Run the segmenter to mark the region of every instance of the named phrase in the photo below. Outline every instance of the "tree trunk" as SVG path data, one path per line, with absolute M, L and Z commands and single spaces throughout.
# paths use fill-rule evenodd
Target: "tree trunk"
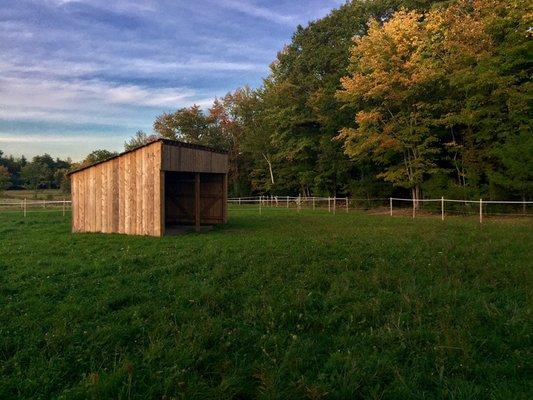
M 420 206 L 420 201 L 419 203 L 420 195 L 420 186 L 417 184 L 411 189 L 412 193 L 412 197 L 414 205 L 415 210 L 419 210 Z
M 273 173 L 272 164 L 271 162 L 265 154 L 263 154 L 263 156 L 265 159 L 268 165 L 269 169 L 270 177 L 272 185 L 273 184 L 275 183 L 274 181 L 274 177 Z

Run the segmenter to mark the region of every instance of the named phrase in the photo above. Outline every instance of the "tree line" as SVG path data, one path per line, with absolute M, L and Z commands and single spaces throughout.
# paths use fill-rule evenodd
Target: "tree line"
M 532 5 L 526 0 L 370 0 L 348 2 L 322 19 L 297 27 L 290 43 L 280 50 L 261 86 L 255 89 L 242 87 L 216 100 L 206 111 L 196 105 L 161 114 L 153 123 L 153 135 L 138 131 L 125 145 L 126 151 L 160 137 L 207 145 L 228 151 L 230 162 L 229 186 L 231 195 L 346 195 L 363 198 L 398 196 L 428 197 L 515 199 L 530 198 L 533 191 L 533 137 L 531 133 Z M 83 162 L 93 162 L 115 154 L 98 149 Z
M 445 2 L 425 0 L 374 0 L 349 2 L 322 19 L 297 28 L 290 44 L 280 50 L 260 88 L 240 88 L 215 101 L 206 112 L 194 106 L 162 114 L 155 120 L 153 128 L 156 136 L 203 144 L 228 150 L 230 158 L 230 190 L 232 195 L 262 194 L 345 195 L 364 197 L 387 197 L 391 195 L 468 198 L 524 198 L 532 196 L 533 140 L 530 115 L 533 29 L 530 3 L 523 0 L 462 0 Z M 125 146 L 131 148 L 150 140 L 154 137 L 139 131 Z
M 0 195 L 4 190 L 11 189 L 25 189 L 32 190 L 35 195 L 38 189 L 59 189 L 66 194 L 70 194 L 70 180 L 67 175 L 69 171 L 85 165 L 89 165 L 99 161 L 102 161 L 118 154 L 117 152 L 112 152 L 105 150 L 96 150 L 87 155 L 82 162 L 74 162 L 69 158 L 64 160 L 57 158 L 55 159 L 48 154 L 34 156 L 29 162 L 24 156 L 18 157 L 4 155 L 0 149 Z

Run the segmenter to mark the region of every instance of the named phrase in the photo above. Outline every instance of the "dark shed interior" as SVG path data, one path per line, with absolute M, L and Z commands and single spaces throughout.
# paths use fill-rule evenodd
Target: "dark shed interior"
M 199 213 L 199 225 L 205 225 L 223 224 L 225 217 L 224 202 L 224 194 L 225 192 L 224 183 L 225 174 L 209 173 L 176 172 L 168 171 L 165 174 L 165 226 L 168 231 L 178 230 L 183 227 L 192 226 L 197 224 L 196 217 Z

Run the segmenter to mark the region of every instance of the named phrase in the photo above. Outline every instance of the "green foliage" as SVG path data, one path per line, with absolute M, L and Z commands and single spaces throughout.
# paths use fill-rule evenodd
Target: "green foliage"
M 103 161 L 116 156 L 119 154 L 116 152 L 110 151 L 102 149 L 97 149 L 99 150 L 95 150 L 86 156 L 86 157 L 82 163 L 82 165 L 89 165 Z
M 59 187 L 62 193 L 70 195 L 71 191 L 71 184 L 70 177 L 67 175 L 69 171 L 69 169 L 59 169 L 55 171 L 54 176 L 54 180 L 59 183 Z
M 159 135 L 147 135 L 144 131 L 140 130 L 135 133 L 135 135 L 124 143 L 124 147 L 125 151 L 129 151 L 147 144 L 153 141 L 158 139 Z
M 1 165 L 0 166 L 0 194 L 6 189 L 10 187 L 11 183 L 11 176 L 7 168 Z
M 517 154 L 515 142 L 522 141 L 524 145 L 531 132 L 528 103 L 531 99 L 530 80 L 530 19 L 525 12 L 527 5 L 525 1 L 508 2 L 503 0 L 475 1 L 461 0 L 425 13 L 402 11 L 396 13 L 383 23 L 373 20 L 368 34 L 357 39 L 351 51 L 350 74 L 342 79 L 343 88 L 338 97 L 354 110 L 356 125 L 343 128 L 339 137 L 344 143 L 346 153 L 358 162 L 370 157 L 381 166 L 377 176 L 402 187 L 413 188 L 413 197 L 417 197 L 418 187 L 430 188 L 435 194 L 437 181 L 441 184 L 441 194 L 459 192 L 453 186 L 460 187 L 463 194 L 487 194 L 487 186 L 514 188 L 506 197 L 531 192 L 531 175 L 525 162 L 520 172 L 510 166 L 512 157 L 527 162 L 527 156 Z M 490 196 L 499 197 L 503 194 L 492 190 Z M 439 180 L 432 180 L 431 174 L 439 174 Z
M 532 390 L 530 375 L 530 300 L 532 228 L 529 221 L 486 222 L 481 230 L 475 220 L 450 218 L 445 221 L 355 214 L 299 213 L 278 209 L 259 216 L 246 211 L 231 215 L 229 224 L 210 233 L 158 238 L 95 234 L 71 235 L 69 219 L 57 214 L 34 213 L 26 217 L 0 213 L 0 399 L 168 398 L 199 399 L 241 398 L 422 399 L 528 399 Z
M 162 137 L 210 146 L 215 148 L 227 150 L 229 146 L 227 138 L 224 134 L 222 126 L 221 116 L 215 113 L 218 109 L 218 103 L 216 102 L 206 115 L 199 106 L 195 105 L 189 108 L 183 108 L 171 113 L 165 113 L 158 117 L 154 123 L 154 131 Z
M 34 191 L 41 187 L 46 187 L 52 179 L 52 171 L 47 164 L 37 161 L 28 164 L 23 167 L 20 175 L 23 182 L 26 188 Z

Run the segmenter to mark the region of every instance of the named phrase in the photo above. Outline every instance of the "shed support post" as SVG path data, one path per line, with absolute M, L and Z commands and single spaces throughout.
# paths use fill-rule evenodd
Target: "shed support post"
M 199 173 L 195 173 L 195 226 L 196 232 L 200 231 L 200 199 L 200 175 Z

